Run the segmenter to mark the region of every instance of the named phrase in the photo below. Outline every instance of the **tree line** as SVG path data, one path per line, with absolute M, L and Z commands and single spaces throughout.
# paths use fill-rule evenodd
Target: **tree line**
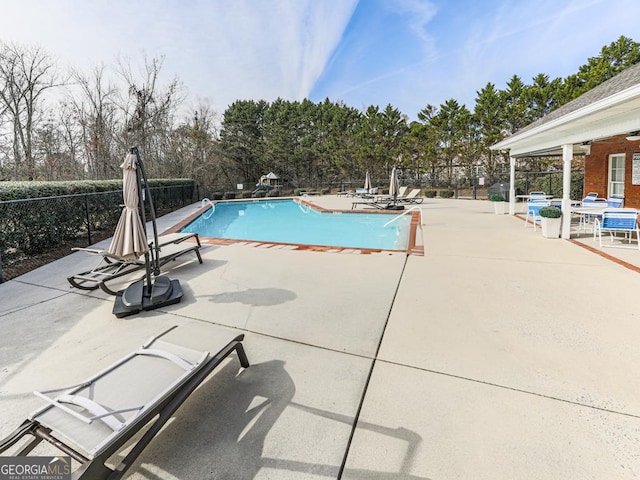
M 115 67 L 96 66 L 90 73 L 76 71 L 62 72 L 43 48 L 0 43 L 0 180 L 58 180 L 119 178 L 123 155 L 131 145 L 137 145 L 144 156 L 149 176 L 164 178 L 179 177 L 193 178 L 201 185 L 220 190 L 233 190 L 237 184 L 253 185 L 261 175 L 273 171 L 292 187 L 336 185 L 345 182 L 360 182 L 368 170 L 373 178 L 387 179 L 392 167 L 399 167 L 406 183 L 439 186 L 473 183 L 479 175 L 493 181 L 508 172 L 508 157 L 488 149 L 495 143 L 640 61 L 640 44 L 622 35 L 566 78 L 551 79 L 541 72 L 528 84 L 514 74 L 501 90 L 490 82 L 477 91 L 473 111 L 452 98 L 437 106 L 427 104 L 412 121 L 395 107 L 370 105 L 364 112 L 335 101 L 239 100 L 230 105 L 220 118 L 205 101 L 190 101 L 177 77 L 165 84 L 160 81 L 163 58 L 144 58 L 137 70 L 118 58 Z M 546 170 L 554 160 L 530 159 L 524 169 Z

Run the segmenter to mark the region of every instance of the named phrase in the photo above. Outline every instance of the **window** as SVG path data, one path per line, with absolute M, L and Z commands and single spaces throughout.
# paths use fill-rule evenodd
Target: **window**
M 625 166 L 625 154 L 613 154 L 609 156 L 609 172 L 608 195 L 609 197 L 613 196 L 624 197 L 624 188 Z

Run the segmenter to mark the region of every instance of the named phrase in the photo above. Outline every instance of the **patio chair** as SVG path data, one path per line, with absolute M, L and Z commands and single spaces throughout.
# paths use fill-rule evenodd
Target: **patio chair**
M 604 211 L 601 218 L 596 218 L 593 231 L 594 239 L 598 236 L 600 247 L 608 247 L 631 248 L 613 244 L 607 245 L 603 245 L 602 236 L 603 233 L 610 233 L 611 243 L 615 239 L 617 234 L 622 233 L 630 245 L 634 232 L 636 235 L 636 241 L 638 244 L 638 249 L 640 249 L 640 230 L 638 226 L 638 210 L 627 208 L 613 208 Z
M 375 201 L 380 203 L 381 202 L 386 202 L 393 201 L 394 197 L 392 195 L 386 194 L 384 195 L 380 195 L 375 198 Z M 405 196 L 408 186 L 400 186 L 398 192 L 396 196 L 396 200 L 399 200 L 406 197 Z
M 611 197 L 606 200 L 608 206 L 614 208 L 623 208 L 624 198 L 620 197 Z
M 423 197 L 417 195 L 421 194 L 420 193 L 420 189 L 412 189 L 410 193 L 403 197 L 399 197 L 398 196 L 397 201 L 404 203 L 416 204 L 420 204 L 423 203 L 424 199 Z
M 538 199 L 546 199 L 549 197 L 545 192 L 541 191 L 533 191 L 529 193 L 529 200 Z
M 531 224 L 535 233 L 537 226 L 541 221 L 541 217 L 539 214 L 540 209 L 544 207 L 549 206 L 549 201 L 542 198 L 534 199 L 530 199 L 527 203 L 527 211 L 525 219 L 525 229 L 530 225 L 529 219 L 531 219 Z
M 12 433 L 0 442 L 0 454 L 16 445 L 18 456 L 26 456 L 44 440 L 81 464 L 71 478 L 89 480 L 120 479 L 139 455 L 194 390 L 230 355 L 235 351 L 242 367 L 247 368 L 249 364 L 242 343 L 244 335 L 237 336 L 214 355 L 158 339 L 176 327 L 172 328 L 157 336 L 153 337 L 140 348 L 79 385 L 33 393 L 45 401 L 46 405 L 37 410 Z M 126 455 L 113 469 L 104 464 L 108 459 L 123 449 Z
M 586 196 L 582 201 L 582 205 L 585 206 L 592 206 L 607 205 L 607 199 L 600 197 Z
M 135 259 L 128 259 L 112 255 L 106 250 L 76 247 L 72 249 L 100 257 L 99 261 L 92 269 L 71 276 L 66 279 L 75 288 L 92 291 L 98 288 L 111 295 L 116 295 L 117 291 L 111 289 L 107 283 L 145 268 L 145 262 L 143 257 Z M 201 244 L 197 233 L 173 233 L 158 237 L 160 252 L 159 263 L 161 267 L 183 255 L 192 252 L 196 254 L 199 263 L 203 263 L 200 251 Z M 195 243 L 186 241 L 194 238 Z

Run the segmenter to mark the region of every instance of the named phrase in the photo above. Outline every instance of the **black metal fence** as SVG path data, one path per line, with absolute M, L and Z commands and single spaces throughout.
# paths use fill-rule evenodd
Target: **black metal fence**
M 516 170 L 515 177 L 515 185 L 516 195 L 520 195 L 527 194 L 532 191 L 541 191 L 558 198 L 562 197 L 563 189 L 563 171 L 525 172 Z M 489 194 L 496 193 L 500 193 L 506 198 L 508 195 L 510 177 L 505 177 L 494 183 L 468 187 L 454 187 L 455 194 L 454 198 L 487 199 Z M 584 170 L 575 170 L 571 172 L 570 197 L 573 200 L 579 200 L 583 198 L 584 194 Z
M 112 235 L 122 210 L 122 190 L 114 191 L 78 194 L 0 202 L 0 282 L 10 279 L 70 253 L 72 247 L 81 247 L 90 245 Z M 197 201 L 197 186 L 193 185 L 186 185 L 151 187 L 154 206 L 158 215 L 172 211 Z

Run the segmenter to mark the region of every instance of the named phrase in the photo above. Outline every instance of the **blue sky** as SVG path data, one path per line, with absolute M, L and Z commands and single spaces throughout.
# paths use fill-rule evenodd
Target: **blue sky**
M 0 40 L 41 46 L 63 65 L 87 71 L 100 64 L 115 66 L 118 57 L 134 66 L 142 64 L 143 56 L 164 56 L 163 74 L 166 82 L 177 74 L 192 102 L 205 98 L 220 115 L 236 99 L 272 100 L 277 99 L 322 101 L 325 97 L 363 110 L 370 105 L 394 106 L 414 120 L 418 112 L 428 104 L 439 105 L 452 97 L 472 110 L 477 91 L 490 82 L 502 89 L 514 73 L 528 83 L 540 72 L 555 78 L 570 75 L 603 47 L 624 35 L 640 42 L 640 2 L 634 0 L 230 0 L 22 0 L 18 2 L 4 2 L 0 19 Z

